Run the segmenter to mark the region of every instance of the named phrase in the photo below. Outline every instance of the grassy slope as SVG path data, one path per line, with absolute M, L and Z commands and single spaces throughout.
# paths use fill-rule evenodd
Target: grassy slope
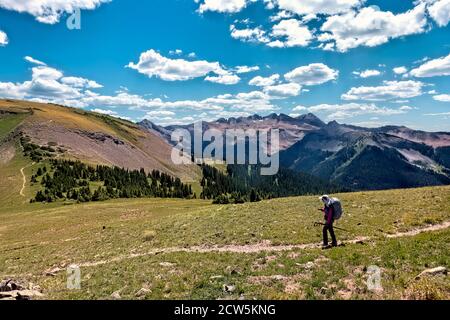
M 8 115 L 4 115 L 0 117 L 0 141 L 1 141 L 15 128 L 27 117 L 27 114 L 23 113 L 24 114 Z
M 346 218 L 338 224 L 350 233 L 337 232 L 340 239 L 352 239 L 358 236 L 373 236 L 377 239 L 363 245 L 352 245 L 325 252 L 316 249 L 298 250 L 282 253 L 175 253 L 138 257 L 82 269 L 83 277 L 83 290 L 75 292 L 64 290 L 66 280 L 64 271 L 55 277 L 45 277 L 42 272 L 50 268 L 77 263 L 95 262 L 133 253 L 145 253 L 152 249 L 178 246 L 239 244 L 258 243 L 269 240 L 274 244 L 300 244 L 320 241 L 320 230 L 312 227 L 312 222 L 321 218 L 317 211 L 318 201 L 316 197 L 306 197 L 279 199 L 255 204 L 216 206 L 201 200 L 144 199 L 134 200 L 122 200 L 66 206 L 23 203 L 9 208 L 1 207 L 0 242 L 0 278 L 13 277 L 41 284 L 49 298 L 107 298 L 113 291 L 120 290 L 123 297 L 132 298 L 141 287 L 149 286 L 153 289 L 146 298 L 235 298 L 242 294 L 248 298 L 342 298 L 349 294 L 356 298 L 397 298 L 429 292 L 434 298 L 449 297 L 449 281 L 440 278 L 423 283 L 413 281 L 415 275 L 427 267 L 449 266 L 448 247 L 450 232 L 444 231 L 407 238 L 386 240 L 381 234 L 405 231 L 425 224 L 446 221 L 450 218 L 450 187 L 430 188 L 340 195 L 347 207 Z M 362 282 L 365 278 L 364 268 L 373 264 L 379 265 L 384 271 L 383 283 L 386 291 L 378 295 L 368 292 Z M 222 284 L 237 285 L 238 290 L 231 295 L 223 293 Z M 308 271 L 302 265 L 309 261 L 315 261 L 315 267 Z M 350 294 L 343 289 L 347 286 L 353 288 Z M 174 263 L 166 267 L 162 262 Z M 211 279 L 212 275 L 224 277 Z M 154 238 L 145 237 L 150 233 Z
M 170 146 L 164 141 L 158 137 L 152 135 L 145 132 L 136 124 L 125 120 L 79 109 L 50 104 L 46 104 L 15 100 L 0 100 L 0 110 L 18 113 L 17 115 L 11 116 L 6 116 L 4 120 L 0 119 L 0 140 L 17 126 L 21 122 L 25 119 L 24 123 L 25 127 L 39 124 L 40 126 L 51 124 L 57 126 L 62 126 L 68 129 L 75 129 L 89 132 L 102 133 L 116 137 L 127 142 L 134 147 L 142 151 L 159 169 L 181 177 L 183 181 L 189 182 L 199 180 L 200 172 L 197 166 L 175 166 L 171 163 L 170 156 Z M 106 164 L 101 157 L 93 162 L 91 158 L 85 158 L 85 154 L 77 154 L 75 158 L 95 164 L 99 163 Z

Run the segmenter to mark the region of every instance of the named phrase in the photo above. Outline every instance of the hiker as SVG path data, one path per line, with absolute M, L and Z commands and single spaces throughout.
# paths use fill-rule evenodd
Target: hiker
M 337 247 L 337 242 L 336 237 L 334 231 L 333 224 L 335 219 L 334 216 L 335 214 L 333 206 L 332 200 L 329 196 L 325 195 L 321 197 L 320 198 L 324 205 L 324 209 L 318 209 L 324 213 L 324 215 L 325 223 L 323 229 L 323 249 L 328 249 L 333 247 Z M 328 232 L 330 233 L 332 240 L 332 245 L 330 246 L 328 242 Z

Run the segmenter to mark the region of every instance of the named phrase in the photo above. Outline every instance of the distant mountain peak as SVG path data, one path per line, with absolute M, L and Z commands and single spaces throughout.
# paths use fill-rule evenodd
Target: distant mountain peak
M 331 121 L 326 125 L 329 127 L 336 127 L 341 125 L 335 120 Z
M 299 116 L 296 118 L 297 120 L 308 124 L 313 125 L 317 127 L 324 127 L 326 124 L 318 117 L 314 114 L 312 113 L 308 113 Z

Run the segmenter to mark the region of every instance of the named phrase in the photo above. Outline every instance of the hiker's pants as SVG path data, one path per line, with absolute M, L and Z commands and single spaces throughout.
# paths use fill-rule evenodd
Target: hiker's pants
M 328 244 L 328 232 L 330 233 L 332 240 L 332 245 L 337 246 L 337 242 L 333 226 L 333 221 L 330 225 L 326 224 L 323 229 L 323 243 L 326 247 Z

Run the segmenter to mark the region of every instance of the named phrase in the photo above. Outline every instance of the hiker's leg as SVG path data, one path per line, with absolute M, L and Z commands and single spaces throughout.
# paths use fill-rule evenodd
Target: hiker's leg
M 323 228 L 323 245 L 326 246 L 328 245 L 328 227 L 326 224 Z
M 329 226 L 329 230 L 332 240 L 332 244 L 333 246 L 337 246 L 337 240 L 334 232 L 333 223 Z

